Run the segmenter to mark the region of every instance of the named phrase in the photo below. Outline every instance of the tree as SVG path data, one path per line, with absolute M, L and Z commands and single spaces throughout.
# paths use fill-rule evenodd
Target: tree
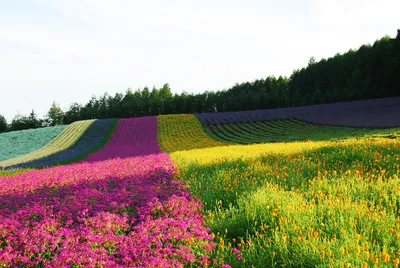
M 49 122 L 51 126 L 59 125 L 63 123 L 64 119 L 64 113 L 57 103 L 55 102 L 53 102 L 47 114 L 47 118 L 48 117 L 50 122 Z
M 168 83 L 165 83 L 162 88 L 159 89 L 159 96 L 161 104 L 160 107 L 160 114 L 165 114 L 172 113 L 172 102 L 173 96 L 171 90 Z
M 316 62 L 316 60 L 314 56 L 313 56 L 309 59 L 308 66 L 309 67 L 315 64 Z
M 0 114 L 0 133 L 3 132 L 5 132 L 7 129 L 7 122 L 4 116 Z
M 162 102 L 160 94 L 160 90 L 159 90 L 155 87 L 153 87 L 150 94 L 150 103 L 151 115 L 159 115 L 161 114 L 161 110 Z
M 129 87 L 122 101 L 123 114 L 122 116 L 127 118 L 132 117 L 134 116 L 135 108 L 135 102 L 134 98 L 135 98 L 133 91 Z
M 177 113 L 222 112 L 262 109 L 335 102 L 394 96 L 400 96 L 400 32 L 399 28 L 396 38 L 384 37 L 378 40 L 372 45 L 368 44 L 342 54 L 338 53 L 331 57 L 317 61 L 314 56 L 310 58 L 307 66 L 293 71 L 290 77 L 278 77 L 270 76 L 250 82 L 236 83 L 229 88 L 216 91 L 206 91 L 198 94 L 182 92 L 173 94 L 169 85 L 165 84 L 160 88 L 142 88 L 134 91 L 130 89 L 123 93 L 116 93 L 114 97 L 106 93 L 98 99 L 94 96 L 84 105 L 72 104 L 63 116 L 60 108 L 54 102 L 47 115 L 50 124 L 70 123 L 80 120 L 95 118 L 124 117 L 131 117 Z M 43 121 L 39 120 L 34 113 L 29 116 L 16 116 L 12 122 L 10 129 L 14 130 L 42 126 Z
M 83 119 L 82 112 L 82 106 L 78 103 L 74 102 L 76 103 L 72 103 L 67 111 L 64 115 L 64 118 L 63 123 L 65 124 L 69 124 L 76 121 L 81 120 Z
M 12 121 L 11 125 L 10 126 L 10 130 L 14 131 L 19 130 L 29 129 L 42 127 L 43 124 L 43 120 L 38 119 L 36 114 L 33 109 L 29 115 L 30 116 L 22 116 L 19 114 L 16 115 Z
M 32 110 L 27 119 L 28 126 L 30 126 L 27 128 L 37 128 L 42 127 L 42 120 L 39 119 L 34 111 L 35 110 Z

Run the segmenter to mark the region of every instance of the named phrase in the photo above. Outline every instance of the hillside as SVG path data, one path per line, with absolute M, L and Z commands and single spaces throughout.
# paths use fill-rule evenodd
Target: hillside
M 233 112 L 211 113 L 201 113 L 195 114 L 204 125 L 242 123 L 261 121 L 285 119 L 295 119 L 321 125 L 340 126 L 371 128 L 384 128 L 399 127 L 400 109 L 400 97 L 394 97 L 390 98 L 385 98 L 346 102 L 296 107 L 262 110 Z
M 38 149 L 27 154 L 22 155 L 4 161 L 0 161 L 0 168 L 12 167 L 12 166 L 36 160 L 57 153 L 66 149 L 73 145 L 83 134 L 95 120 L 86 120 L 73 123 L 63 130 L 59 135 L 44 146 Z M 32 140 L 31 142 L 33 143 L 36 141 Z
M 123 119 L 109 119 L 78 121 L 69 125 L 54 139 L 35 151 L 0 162 L 8 170 L 0 174 L 0 266 L 11 267 L 65 266 L 100 267 L 266 267 L 288 267 L 395 266 L 400 264 L 400 216 L 398 212 L 400 196 L 400 119 L 398 115 L 400 97 L 364 101 L 267 110 L 220 113 L 160 115 Z
M 79 161 L 99 161 L 113 158 L 130 157 L 141 155 L 140 147 L 144 144 L 148 144 L 147 148 L 156 146 L 150 144 L 154 137 L 150 139 L 147 135 L 149 127 L 158 129 L 161 148 L 168 153 L 179 151 L 240 144 L 265 143 L 278 142 L 339 140 L 359 138 L 397 138 L 400 134 L 400 97 L 394 97 L 369 100 L 297 107 L 250 111 L 213 113 L 198 113 L 194 115 L 166 115 L 128 119 L 120 119 L 118 122 L 112 119 L 81 121 L 76 122 L 70 125 L 56 138 L 41 148 L 0 162 L 0 167 L 9 169 L 22 168 L 36 168 Z M 38 144 L 35 139 L 27 139 L 29 131 L 23 131 L 0 134 L 0 138 L 14 136 L 22 139 L 14 138 L 14 143 L 23 145 L 27 148 L 35 148 Z M 35 130 L 39 133 L 46 133 L 60 129 L 59 127 Z M 156 120 L 151 125 L 147 126 L 142 123 Z M 136 134 L 136 140 L 131 138 Z
M 55 126 L 57 127 L 52 127 L 37 129 L 32 129 L 13 132 L 5 133 L 0 133 L 0 161 L 6 160 L 12 158 L 29 153 L 38 149 L 48 143 L 58 135 L 64 130 L 66 126 Z
M 95 120 L 87 129 L 71 146 L 67 147 L 63 150 L 56 152 L 53 150 L 50 155 L 39 158 L 35 160 L 29 161 L 7 167 L 12 169 L 29 168 L 38 168 L 55 165 L 75 162 L 98 150 L 103 147 L 114 130 L 118 120 L 114 119 L 104 119 L 102 120 Z

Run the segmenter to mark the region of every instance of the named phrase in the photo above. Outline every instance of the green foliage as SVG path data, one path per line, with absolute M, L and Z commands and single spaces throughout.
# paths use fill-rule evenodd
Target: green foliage
M 387 97 L 400 95 L 400 38 L 399 33 L 396 38 L 392 39 L 386 36 L 377 41 L 372 45 L 363 45 L 357 50 L 350 49 L 347 53 L 336 55 L 332 57 L 318 61 L 312 56 L 306 67 L 293 71 L 290 77 L 278 77 L 270 76 L 250 82 L 237 83 L 229 89 L 216 91 L 207 91 L 196 94 L 184 92 L 173 94 L 169 85 L 165 84 L 160 88 L 146 88 L 135 90 L 129 89 L 124 93 L 116 93 L 113 97 L 106 93 L 99 97 L 93 96 L 84 106 L 74 102 L 65 112 L 64 117 L 58 106 L 53 104 L 48 115 L 52 125 L 63 123 L 68 124 L 76 121 L 89 119 L 122 118 L 152 115 L 209 112 L 217 112 L 268 109 L 293 106 L 297 106 Z M 44 124 L 40 120 L 29 117 L 19 116 L 14 119 L 9 130 L 16 130 L 39 127 Z
M 19 115 L 15 116 L 11 123 L 9 131 L 10 130 L 12 131 L 29 129 L 39 128 L 43 126 L 43 120 L 39 119 L 33 109 L 29 115 L 30 116 L 23 116 Z
M 4 170 L 0 169 L 0 177 L 5 176 L 11 176 L 17 174 L 22 173 L 26 171 L 33 170 L 31 169 L 20 169 L 8 170 Z
M 125 94 L 119 94 L 112 97 L 106 95 L 99 98 L 94 97 L 78 112 L 75 105 L 73 111 L 66 111 L 67 122 L 71 122 L 77 117 L 81 119 L 115 117 L 132 117 L 148 115 L 235 111 L 265 109 L 293 106 L 318 104 L 393 96 L 400 95 L 400 69 L 400 38 L 392 39 L 384 37 L 371 45 L 363 45 L 357 50 L 350 50 L 346 53 L 318 61 L 312 56 L 309 61 L 307 67 L 294 71 L 290 78 L 270 76 L 264 79 L 258 79 L 252 82 L 238 83 L 226 90 L 215 91 L 208 91 L 196 94 L 189 94 L 185 92 L 173 95 L 168 83 L 159 88 L 135 90 L 128 89 Z M 71 115 L 75 115 L 73 119 L 67 118 Z
M 75 102 L 70 105 L 69 108 L 65 113 L 64 120 L 64 124 L 68 124 L 72 123 L 76 121 L 79 121 L 82 115 L 81 116 L 82 107 L 80 104 Z
M 266 152 L 263 156 L 247 159 L 232 160 L 226 159 L 208 164 L 200 165 L 196 162 L 180 168 L 179 178 L 188 183 L 193 195 L 200 198 L 204 205 L 206 224 L 212 229 L 217 245 L 216 253 L 226 256 L 227 262 L 234 267 L 313 267 L 368 266 L 385 266 L 390 267 L 399 256 L 398 251 L 400 246 L 398 220 L 400 174 L 398 162 L 400 158 L 399 143 L 395 140 L 372 140 L 365 139 L 355 142 L 332 142 L 331 146 L 290 154 Z M 240 249 L 241 260 L 232 252 L 233 248 Z
M 62 110 L 59 106 L 59 105 L 54 102 L 53 102 L 47 114 L 49 121 L 49 123 L 51 126 L 60 125 L 63 123 L 64 116 L 64 112 Z
M 4 116 L 0 114 L 0 133 L 6 131 L 7 129 L 7 122 Z

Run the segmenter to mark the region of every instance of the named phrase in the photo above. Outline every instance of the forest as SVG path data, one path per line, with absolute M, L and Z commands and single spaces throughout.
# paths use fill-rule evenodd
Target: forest
M 113 96 L 106 93 L 100 96 L 94 96 L 85 104 L 73 103 L 64 112 L 55 101 L 44 118 L 38 118 L 34 111 L 27 115 L 17 115 L 10 123 L 0 114 L 0 132 L 67 124 L 80 120 L 90 119 L 119 118 L 127 118 L 151 115 L 235 111 L 278 108 L 358 100 L 396 96 L 400 96 L 400 30 L 398 30 L 396 38 L 384 37 L 371 44 L 363 45 L 357 50 L 350 49 L 348 52 L 318 61 L 311 57 L 307 66 L 293 71 L 290 77 L 278 77 L 270 76 L 250 82 L 238 83 L 228 89 L 204 92 L 196 94 L 184 92 L 177 94 L 173 94 L 169 85 L 165 84 L 160 88 L 129 89 L 122 93 L 117 93 Z

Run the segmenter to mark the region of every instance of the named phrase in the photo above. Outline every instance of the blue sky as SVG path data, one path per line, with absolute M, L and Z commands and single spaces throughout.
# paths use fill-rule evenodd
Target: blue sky
M 168 82 L 174 92 L 196 92 L 228 88 L 237 82 L 250 81 L 270 75 L 290 75 L 293 70 L 306 66 L 310 57 L 314 56 L 317 60 L 345 52 L 366 43 L 371 43 L 385 35 L 395 36 L 400 20 L 398 16 L 400 1 L 396 0 L 365 1 L 359 0 L 346 1 L 342 0 L 309 0 L 297 1 L 279 0 L 271 1 L 253 0 L 243 1 L 233 0 L 195 1 L 185 0 L 153 1 L 117 0 L 113 1 L 93 0 L 0 0 L 0 112 L 10 121 L 16 113 L 27 114 L 33 109 L 41 116 L 46 113 L 54 100 L 66 109 L 72 102 L 86 103 L 92 95 L 123 92 L 128 88 L 159 87 Z

